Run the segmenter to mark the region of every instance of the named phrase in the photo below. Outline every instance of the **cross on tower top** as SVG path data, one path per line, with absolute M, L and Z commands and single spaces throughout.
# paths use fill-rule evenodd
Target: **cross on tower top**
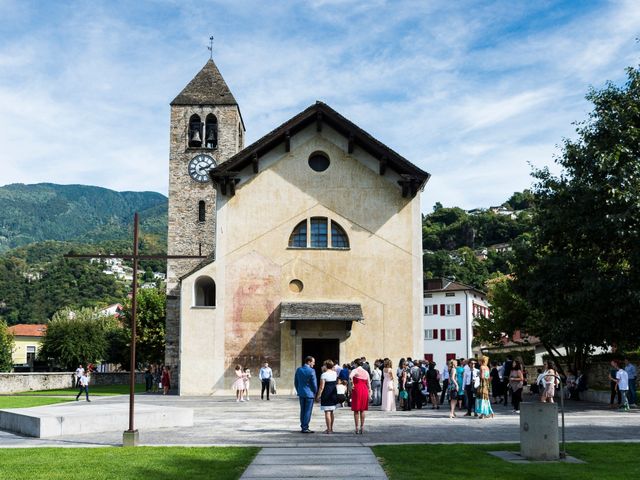
M 215 37 L 211 36 L 209 37 L 210 43 L 211 44 L 207 47 L 210 52 L 210 59 L 212 59 L 213 42 L 214 38 Z

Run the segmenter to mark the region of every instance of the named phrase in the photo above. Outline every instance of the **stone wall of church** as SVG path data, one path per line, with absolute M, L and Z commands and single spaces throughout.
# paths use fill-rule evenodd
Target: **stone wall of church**
M 403 199 L 394 171 L 379 175 L 379 162 L 358 148 L 349 156 L 345 138 L 326 126 L 319 134 L 313 125 L 292 137 L 290 153 L 279 146 L 260 159 L 259 175 L 244 170 L 234 196 L 218 198 L 217 252 L 216 261 L 184 279 L 182 286 L 183 295 L 189 295 L 197 276 L 210 275 L 220 288 L 215 314 L 204 319 L 201 312 L 182 304 L 182 316 L 197 325 L 193 327 L 185 319 L 183 340 L 189 338 L 189 357 L 183 356 L 182 371 L 196 371 L 206 364 L 206 381 L 201 385 L 190 385 L 190 394 L 210 394 L 230 388 L 234 380 L 233 365 L 240 363 L 256 372 L 263 360 L 269 360 L 281 381 L 279 391 L 289 393 L 295 368 L 301 363 L 303 339 L 334 339 L 339 341 L 339 359 L 344 362 L 365 354 L 366 358 L 391 357 L 395 363 L 401 357 L 421 355 L 422 293 L 422 261 L 419 196 Z M 278 306 L 283 302 L 335 302 L 356 303 L 362 306 L 364 321 L 354 323 L 351 331 L 335 322 L 310 322 L 292 329 L 289 322 L 279 323 Z M 326 217 L 338 223 L 349 236 L 349 249 L 306 249 L 288 248 L 289 237 L 297 224 L 311 217 Z M 316 172 L 309 167 L 308 158 L 315 151 L 323 151 L 331 159 L 327 171 Z M 202 340 L 210 334 L 212 340 Z
M 215 250 L 216 192 L 211 182 L 199 183 L 192 179 L 188 172 L 188 165 L 191 159 L 199 154 L 210 155 L 218 165 L 227 160 L 242 148 L 243 128 L 237 106 L 171 106 L 170 140 L 168 231 L 168 255 L 211 255 Z M 178 384 L 179 345 L 180 339 L 180 296 L 179 279 L 200 263 L 201 260 L 169 260 L 167 266 L 167 306 L 165 363 L 174 367 L 176 379 L 174 383 Z M 218 143 L 216 149 L 192 148 L 188 147 L 188 125 L 190 117 L 194 114 L 198 114 L 203 122 L 210 112 L 216 116 L 218 124 Z M 206 213 L 204 222 L 199 221 L 199 201 L 205 201 Z

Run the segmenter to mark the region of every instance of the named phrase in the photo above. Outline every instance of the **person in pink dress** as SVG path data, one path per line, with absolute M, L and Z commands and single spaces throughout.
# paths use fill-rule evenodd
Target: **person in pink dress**
M 392 367 L 392 361 L 386 357 L 384 360 L 383 376 L 382 397 L 381 411 L 396 411 L 396 401 L 395 403 L 396 392 L 393 368 Z
M 365 418 L 365 413 L 368 409 L 369 400 L 372 394 L 370 377 L 368 372 L 362 367 L 363 363 L 361 359 L 358 359 L 354 362 L 357 367 L 350 372 L 350 378 L 353 383 L 353 388 L 351 394 L 351 409 L 354 413 L 355 431 L 356 434 L 363 434 L 363 430 Z

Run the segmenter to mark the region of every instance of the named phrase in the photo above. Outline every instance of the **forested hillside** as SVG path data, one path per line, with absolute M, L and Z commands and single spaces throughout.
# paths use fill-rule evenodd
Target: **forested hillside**
M 140 247 L 142 253 L 166 253 L 167 215 L 167 197 L 155 192 L 118 192 L 93 186 L 41 184 L 33 185 L 14 184 L 0 187 L 0 318 L 10 323 L 46 323 L 55 311 L 65 307 L 100 306 L 122 301 L 130 287 L 103 272 L 103 266 L 78 259 L 64 259 L 63 255 L 71 252 L 83 254 L 96 253 L 110 254 L 116 252 L 132 253 L 133 212 L 139 211 L 141 232 Z M 165 271 L 166 265 L 160 261 L 141 262 L 141 270 Z
M 141 218 L 141 224 L 145 233 L 158 235 L 166 244 L 166 231 L 167 199 L 164 195 L 154 192 L 117 192 L 99 187 L 79 185 L 60 185 L 43 183 L 34 185 L 14 184 L 0 187 L 0 253 L 16 247 L 47 240 L 70 241 L 79 241 L 89 243 L 128 238 L 134 212 L 139 211 Z
M 521 235 L 525 235 L 530 231 L 531 225 L 529 209 L 532 205 L 533 199 L 529 191 L 517 192 L 499 208 L 478 209 L 468 212 L 457 207 L 447 208 L 438 203 L 431 214 L 423 215 L 423 262 L 425 279 L 443 276 L 483 289 L 487 280 L 494 277 L 510 273 L 511 269 L 509 263 L 512 258 L 511 248 Z

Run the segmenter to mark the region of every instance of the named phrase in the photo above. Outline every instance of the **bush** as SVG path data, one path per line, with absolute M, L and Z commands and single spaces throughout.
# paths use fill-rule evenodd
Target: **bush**
M 13 365 L 12 356 L 13 347 L 14 343 L 13 336 L 9 330 L 6 322 L 0 319 L 0 371 L 5 372 L 11 371 Z

